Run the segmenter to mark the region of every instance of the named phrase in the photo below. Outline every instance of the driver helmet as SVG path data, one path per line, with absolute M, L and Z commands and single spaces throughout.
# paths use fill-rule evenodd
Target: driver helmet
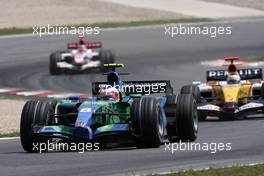
M 119 102 L 121 98 L 120 99 L 120 94 L 117 88 L 111 86 L 110 88 L 100 89 L 99 91 L 99 95 L 102 96 L 108 97 L 113 99 L 117 102 Z
M 241 79 L 238 73 L 237 72 L 232 74 L 229 73 L 227 76 L 227 84 L 239 84 Z
M 78 49 L 79 52 L 85 52 L 86 50 L 86 46 L 84 45 L 80 45 Z

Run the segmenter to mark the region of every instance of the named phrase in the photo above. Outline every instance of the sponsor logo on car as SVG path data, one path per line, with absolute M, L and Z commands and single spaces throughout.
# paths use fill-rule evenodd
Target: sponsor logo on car
M 203 106 L 197 107 L 198 110 L 207 110 L 220 111 L 220 107 L 213 105 L 205 105 Z
M 79 111 L 85 113 L 90 112 L 93 110 L 90 108 L 83 108 Z
M 80 126 L 81 127 L 85 126 L 85 121 L 81 119 L 79 119 L 78 121 L 77 119 L 76 126 Z
M 244 111 L 243 110 L 252 108 L 263 107 L 263 104 L 259 103 L 249 103 L 240 107 L 239 108 L 240 111 Z

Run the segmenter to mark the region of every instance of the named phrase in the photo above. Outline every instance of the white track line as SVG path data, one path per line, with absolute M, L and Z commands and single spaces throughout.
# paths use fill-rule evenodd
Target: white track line
M 13 91 L 18 91 L 22 89 L 14 88 L 0 88 L 0 93 L 2 94 L 7 93 Z
M 12 95 L 27 96 L 45 97 L 52 98 L 67 98 L 71 96 L 89 97 L 93 96 L 91 94 L 87 94 L 74 92 L 54 92 L 50 90 L 28 90 L 17 88 L 0 88 L 0 94 L 6 95 L 10 95 L 11 91 L 12 93 Z
M 64 93 L 58 94 L 59 93 L 55 94 L 47 95 L 48 98 L 63 98 L 73 96 L 87 96 L 85 94 L 75 93 Z
M 11 140 L 20 139 L 20 137 L 2 137 L 4 138 L 0 138 L 0 140 Z
M 41 90 L 39 91 L 25 91 L 16 93 L 16 95 L 31 96 L 36 96 L 40 95 L 47 94 L 47 95 L 53 93 L 50 91 L 44 91 L 46 90 L 42 91 Z

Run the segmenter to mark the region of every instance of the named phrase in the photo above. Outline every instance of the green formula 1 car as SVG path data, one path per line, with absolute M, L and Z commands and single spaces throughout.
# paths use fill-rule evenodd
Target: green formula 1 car
M 193 141 L 197 138 L 198 124 L 198 119 L 195 100 L 191 94 L 174 95 L 169 81 L 120 81 L 120 73 L 115 72 L 115 67 L 124 66 L 121 64 L 108 64 L 107 67 L 112 67 L 113 71 L 108 74 L 107 78 L 108 82 L 96 82 L 92 83 L 93 89 L 93 97 L 84 99 L 79 97 L 70 97 L 66 99 L 58 100 L 30 100 L 24 106 L 21 117 L 21 124 L 20 132 L 22 145 L 25 151 L 32 152 L 38 152 L 34 150 L 34 143 L 71 142 L 77 143 L 81 142 L 90 143 L 99 143 L 101 147 L 135 146 L 142 148 L 153 148 L 158 147 L 163 143 L 167 141 L 171 142 L 182 141 Z

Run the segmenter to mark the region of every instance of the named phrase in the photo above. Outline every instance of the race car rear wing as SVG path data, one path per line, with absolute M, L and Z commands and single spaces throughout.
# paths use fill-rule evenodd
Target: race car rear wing
M 262 69 L 260 68 L 248 68 L 246 69 L 241 69 L 237 70 L 237 71 L 241 78 L 241 80 L 242 80 L 261 79 L 262 80 L 263 78 Z M 228 71 L 226 70 L 211 70 L 206 72 L 206 80 L 209 81 L 225 81 L 227 79 Z
M 169 95 L 173 94 L 173 89 L 169 80 L 154 80 L 150 81 L 124 81 L 120 84 L 114 86 L 121 92 L 123 92 L 127 94 L 141 94 L 145 95 L 163 93 Z M 100 90 L 108 88 L 111 88 L 112 86 L 106 82 L 93 82 L 92 85 L 92 94 L 94 95 L 98 95 Z
M 88 42 L 90 43 L 85 43 L 86 48 L 89 49 L 102 48 L 102 43 L 100 42 Z M 78 49 L 80 46 L 80 44 L 78 43 L 68 43 L 67 46 L 68 49 Z

